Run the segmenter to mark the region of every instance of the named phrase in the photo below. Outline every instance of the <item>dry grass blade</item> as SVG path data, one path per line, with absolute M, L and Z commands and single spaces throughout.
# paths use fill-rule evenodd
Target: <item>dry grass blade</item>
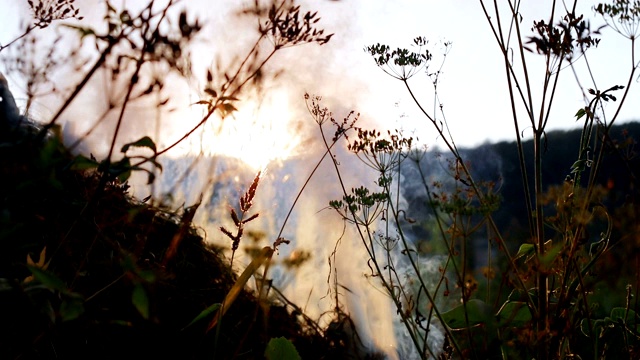
M 214 317 L 207 328 L 207 332 L 214 328 L 217 324 L 220 318 L 225 314 L 227 310 L 233 303 L 237 297 L 244 288 L 249 279 L 257 270 L 261 266 L 272 257 L 274 250 L 269 247 L 264 247 L 261 251 L 246 268 L 237 280 L 226 296 L 219 310 Z
M 200 205 L 202 201 L 202 194 L 199 201 L 196 204 L 186 208 L 182 217 L 179 230 L 175 233 L 173 237 L 170 245 L 165 254 L 163 261 L 163 265 L 167 266 L 166 265 L 176 253 L 178 247 L 181 241 L 184 237 L 189 231 L 191 225 L 196 212 Z

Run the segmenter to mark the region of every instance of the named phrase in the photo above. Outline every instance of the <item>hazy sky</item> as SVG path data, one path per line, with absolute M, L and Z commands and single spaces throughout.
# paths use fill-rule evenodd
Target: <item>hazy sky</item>
M 253 132 L 252 141 L 263 146 L 283 147 L 276 134 L 286 132 L 290 122 L 304 117 L 302 94 L 306 91 L 324 96 L 336 113 L 352 109 L 363 113 L 362 120 L 379 127 L 401 127 L 408 132 L 412 132 L 428 145 L 437 144 L 437 136 L 431 125 L 418 112 L 402 83 L 384 74 L 363 50 L 364 46 L 379 42 L 397 46 L 408 46 L 416 35 L 430 39 L 435 56 L 431 70 L 439 66 L 439 42 L 450 41 L 452 45 L 440 79 L 439 94 L 449 128 L 458 145 L 471 146 L 485 142 L 514 138 L 513 122 L 507 92 L 503 62 L 479 1 L 409 0 L 377 1 L 366 0 L 318 1 L 309 0 L 300 2 L 309 9 L 318 9 L 325 29 L 336 34 L 330 43 L 322 47 L 312 45 L 290 49 L 274 59 L 274 64 L 293 64 L 286 69 L 286 75 L 269 89 L 269 99 L 265 99 L 260 115 L 247 109 L 239 118 L 263 118 L 262 128 Z M 626 83 L 630 67 L 630 42 L 610 29 L 604 29 L 600 46 L 587 54 L 598 87 L 603 88 Z M 208 3 L 191 0 L 182 2 L 197 15 L 210 20 L 213 29 L 208 40 L 212 54 L 221 42 L 225 48 L 242 48 L 253 36 L 251 30 L 236 26 L 231 14 L 238 1 L 221 0 L 215 8 Z M 561 77 L 548 129 L 566 129 L 579 126 L 573 116 L 584 103 L 571 69 L 567 68 Z M 0 41 L 4 43 L 17 33 L 17 11 L 26 9 L 26 1 L 0 0 L 2 7 Z M 527 37 L 533 20 L 547 18 L 551 1 L 524 2 L 522 28 Z M 428 77 L 421 73 L 410 80 L 420 100 L 429 111 L 433 111 L 433 90 Z M 635 82 L 619 121 L 625 121 L 640 117 L 639 84 Z M 541 55 L 530 54 L 530 70 L 535 88 L 539 89 L 544 70 Z M 596 1 L 585 1 L 578 7 L 592 22 L 592 28 L 596 28 L 604 22 L 594 15 L 591 8 Z M 77 1 L 87 18 L 100 18 L 102 9 L 89 9 L 85 6 L 95 1 Z M 586 87 L 592 87 L 583 60 L 578 60 L 576 69 Z M 202 52 L 202 66 L 210 65 L 211 57 Z M 525 136 L 530 136 L 526 123 L 520 123 Z M 122 3 L 139 4 L 142 0 L 129 0 Z M 288 152 L 289 146 L 272 152 Z M 263 136 L 261 131 L 270 131 L 270 136 Z M 308 135 L 301 135 L 299 140 L 304 142 Z M 534 94 L 534 99 L 540 99 L 540 93 Z
M 430 39 L 451 41 L 453 45 L 446 61 L 439 91 L 447 120 L 454 138 L 462 145 L 473 145 L 489 140 L 513 139 L 514 133 L 505 77 L 504 65 L 479 1 L 448 1 L 429 0 L 425 1 L 401 1 L 377 2 L 377 6 L 359 5 L 359 24 L 363 30 L 360 42 L 368 43 L 381 42 L 406 43 L 413 35 L 423 35 Z M 609 29 L 604 29 L 601 45 L 587 54 L 599 88 L 606 88 L 618 84 L 626 84 L 630 68 L 630 42 Z M 550 123 L 549 128 L 571 128 L 576 126 L 574 115 L 579 108 L 585 106 L 570 68 L 564 70 Z M 410 114 L 410 121 L 429 135 L 434 133 L 429 127 L 425 128 L 423 118 L 413 113 L 415 107 L 404 93 L 401 84 L 377 85 L 377 78 L 372 84 L 377 95 L 401 98 L 402 110 Z M 521 12 L 524 16 L 522 29 L 528 35 L 533 20 L 547 19 L 551 1 L 525 1 Z M 640 118 L 640 109 L 638 84 L 634 81 L 635 91 L 630 94 L 621 120 Z M 541 56 L 530 54 L 532 79 L 540 84 L 544 70 Z M 586 76 L 584 62 L 577 61 L 577 70 L 585 86 L 593 87 Z M 583 1 L 580 7 L 587 18 L 594 17 L 591 7 L 596 1 Z M 432 92 L 425 86 L 422 96 L 426 105 L 432 104 Z M 413 84 L 428 83 L 425 77 L 415 76 Z M 604 23 L 601 18 L 593 18 L 592 29 Z M 363 58 L 363 66 L 370 70 L 366 56 L 357 54 Z M 433 139 L 426 138 L 427 143 Z

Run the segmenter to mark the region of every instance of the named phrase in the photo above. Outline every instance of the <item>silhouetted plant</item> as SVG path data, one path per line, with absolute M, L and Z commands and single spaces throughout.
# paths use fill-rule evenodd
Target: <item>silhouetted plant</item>
M 46 28 L 57 20 L 83 20 L 73 0 L 49 1 L 28 1 L 34 21 L 16 40 L 0 47 L 6 69 L 27 81 L 27 108 L 41 97 L 53 93 L 63 98 L 59 107 L 24 139 L 11 139 L 18 134 L 3 134 L 2 155 L 12 159 L 3 166 L 3 175 L 15 175 L 16 184 L 2 194 L 3 259 L 10 259 L 0 273 L 0 296 L 14 303 L 22 299 L 38 321 L 21 320 L 34 333 L 24 334 L 25 344 L 10 345 L 0 342 L 0 349 L 11 357 L 68 352 L 66 339 L 57 339 L 62 331 L 77 331 L 81 321 L 90 333 L 100 327 L 111 330 L 118 327 L 131 335 L 132 345 L 145 346 L 137 329 L 180 329 L 175 338 L 160 344 L 151 354 L 182 344 L 187 355 L 232 357 L 247 351 L 257 357 L 277 358 L 278 354 L 320 356 L 306 350 L 308 345 L 325 343 L 323 351 L 336 351 L 342 344 L 325 342 L 324 330 L 292 304 L 299 314 L 295 316 L 266 298 L 271 287 L 266 274 L 275 250 L 290 242 L 279 234 L 270 246 L 264 247 L 237 278 L 232 272 L 233 256 L 241 242 L 245 224 L 258 216 L 250 213 L 260 177 L 260 172 L 240 200 L 240 214 L 229 211 L 237 231 L 220 228 L 232 241 L 231 265 L 224 261 L 219 249 L 205 247 L 192 224 L 199 203 L 171 213 L 133 199 L 127 193 L 129 177 L 135 172 L 144 172 L 150 185 L 162 169 L 159 158 L 201 128 L 214 115 L 224 118 L 236 111 L 241 98 L 268 78 L 263 66 L 279 51 L 302 44 L 326 44 L 332 37 L 319 28 L 317 12 L 304 12 L 292 1 L 272 1 L 265 12 L 258 2 L 243 14 L 257 17 L 259 37 L 249 51 L 226 66 L 218 62 L 206 72 L 206 80 L 199 103 L 207 108 L 199 123 L 162 149 L 151 136 L 122 140 L 124 123 L 134 120 L 127 114 L 133 103 L 152 98 L 160 110 L 172 102 L 165 92 L 165 77 L 151 70 L 152 66 L 191 80 L 190 44 L 199 36 L 203 26 L 184 11 L 174 17 L 177 1 L 160 2 L 149 0 L 137 14 L 110 1 L 105 1 L 104 28 L 68 22 L 62 28 L 74 31 L 82 42 L 92 41 L 95 48 L 90 63 L 74 64 L 82 54 L 75 49 L 66 57 L 56 55 L 58 40 L 53 40 L 49 51 L 42 52 L 34 30 Z M 108 154 L 101 160 L 92 155 L 72 155 L 63 147 L 58 124 L 67 110 L 99 73 L 106 74 L 108 105 L 87 135 L 111 113 L 118 117 L 109 140 Z M 48 225 L 62 219 L 55 229 L 64 231 L 26 240 L 12 238 L 34 219 L 22 219 L 22 207 L 14 197 L 27 194 L 32 206 L 39 220 Z M 214 327 L 221 328 L 222 315 L 233 319 L 234 332 L 240 326 L 241 336 L 217 346 L 207 332 Z M 68 90 L 60 88 L 54 79 L 71 63 L 81 79 Z M 246 285 L 251 276 L 261 281 L 257 296 L 246 291 Z M 187 305 L 171 316 L 163 307 L 173 303 Z M 310 255 L 302 253 L 288 263 L 296 267 Z M 56 216 L 42 203 L 59 201 Z M 92 339 L 75 351 L 95 351 Z M 239 303 L 245 313 L 240 318 L 230 305 Z M 248 308 L 254 311 L 253 322 L 245 316 Z M 14 229 L 4 230 L 11 221 L 18 221 Z M 263 336 L 280 333 L 267 343 Z M 271 321 L 269 325 L 256 320 L 260 316 Z M 111 347 L 100 356 L 114 356 Z M 197 333 L 198 341 L 184 340 Z M 35 261 L 31 256 L 35 250 L 41 255 Z M 23 176 L 22 172 L 32 173 L 33 180 Z M 42 352 L 42 341 L 50 346 Z M 71 147 L 84 140 L 82 135 Z M 140 352 L 134 346 L 131 354 Z
M 421 36 L 414 40 L 415 49 L 392 49 L 383 43 L 365 47 L 379 68 L 404 84 L 426 119 L 433 125 L 450 154 L 448 169 L 449 180 L 430 183 L 419 165 L 423 155 L 411 148 L 411 141 L 390 133 L 388 138 L 380 139 L 380 133 L 374 130 L 357 129 L 357 139 L 349 142 L 348 148 L 377 173 L 379 190 L 356 187 L 350 193 L 342 186 L 344 197 L 329 203 L 347 221 L 355 226 L 369 257 L 371 276 L 378 279 L 393 301 L 418 353 L 423 358 L 438 356 L 443 349 L 429 349 L 427 338 L 432 316 L 444 326 L 448 345 L 443 354 L 454 357 L 553 358 L 632 356 L 637 352 L 635 339 L 636 305 L 627 301 L 626 308 L 617 307 L 603 320 L 592 318 L 596 305 L 592 299 L 598 276 L 597 265 L 609 252 L 614 222 L 603 202 L 607 192 L 595 181 L 607 148 L 613 148 L 609 130 L 618 117 L 639 63 L 632 54 L 629 80 L 626 86 L 616 85 L 600 90 L 596 85 L 584 91 L 585 107 L 576 112 L 576 119 L 585 121 L 575 162 L 567 171 L 564 186 L 548 188 L 542 176 L 544 141 L 560 71 L 587 57 L 587 51 L 598 46 L 601 27 L 592 31 L 589 21 L 569 8 L 560 17 L 553 8 L 549 20 L 534 21 L 530 37 L 521 32 L 520 3 L 508 1 L 506 13 L 496 2 L 491 8 L 481 0 L 481 5 L 504 59 L 522 177 L 522 201 L 526 204 L 529 238 L 514 244 L 507 241 L 491 215 L 499 206 L 499 188 L 495 183 L 476 181 L 447 127 L 438 92 L 439 70 L 429 71 L 432 53 L 423 49 L 429 42 Z M 435 288 L 428 285 L 420 270 L 420 249 L 406 238 L 403 230 L 412 224 L 412 216 L 403 209 L 399 167 L 407 166 L 405 159 L 415 160 L 432 213 L 432 234 L 442 238 L 446 259 Z M 608 24 L 630 40 L 634 50 L 639 10 L 637 2 L 618 0 L 610 4 L 597 4 L 594 9 Z M 486 237 L 489 256 L 495 250 L 500 256 L 490 259 L 483 273 L 487 284 L 480 293 L 474 269 L 468 262 L 472 235 Z M 434 86 L 434 110 L 429 113 L 421 104 L 408 82 L 425 68 Z M 527 52 L 544 57 L 543 81 L 539 96 L 540 104 L 535 103 Z M 417 294 L 404 287 L 397 273 L 398 254 L 411 264 L 412 275 L 420 285 Z M 532 151 L 524 150 L 519 120 L 522 114 L 533 134 Z M 437 301 L 436 296 L 451 296 L 450 283 L 458 292 L 461 304 L 447 308 Z M 603 102 L 617 103 L 613 117 L 608 119 Z M 496 278 L 496 265 L 501 265 L 502 279 Z M 385 230 L 376 237 L 376 224 Z M 415 298 L 429 298 L 425 306 Z M 499 288 L 494 289 L 493 279 L 500 280 Z M 615 335 L 622 340 L 613 344 Z M 448 42 L 443 55 L 448 55 Z M 336 160 L 336 173 L 341 173 Z M 624 89 L 622 96 L 615 93 Z

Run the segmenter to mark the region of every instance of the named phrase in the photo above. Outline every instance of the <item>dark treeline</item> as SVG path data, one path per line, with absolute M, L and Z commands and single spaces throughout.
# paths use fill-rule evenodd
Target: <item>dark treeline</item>
M 527 213 L 516 141 L 484 144 L 461 152 L 475 180 L 493 182 L 493 188 L 501 200 L 493 213 L 493 217 L 515 252 L 520 244 L 530 242 L 529 237 Z M 613 227 L 610 246 L 629 236 L 634 236 L 630 227 L 639 212 L 640 197 L 638 193 L 640 170 L 640 159 L 635 152 L 636 139 L 640 138 L 640 123 L 634 122 L 612 127 L 604 147 L 603 161 L 595 179 L 606 194 L 602 201 L 612 219 Z M 562 184 L 571 177 L 572 166 L 578 158 L 579 147 L 582 129 L 567 131 L 552 131 L 547 133 L 544 142 L 542 175 L 545 191 Z M 402 185 L 409 215 L 418 221 L 409 228 L 416 241 L 428 243 L 434 238 L 433 215 L 424 185 L 414 164 L 407 164 L 402 170 Z M 447 156 L 430 150 L 419 162 L 432 194 L 439 191 L 435 182 L 448 184 L 448 191 L 452 191 L 455 166 Z M 531 140 L 523 142 L 529 184 L 533 184 L 533 145 Z M 623 246 L 617 246 L 612 256 L 625 254 L 630 255 L 629 251 L 637 251 L 636 246 L 628 243 Z M 598 241 L 603 224 L 599 224 L 587 233 L 588 241 Z M 581 184 L 585 186 L 591 169 L 587 167 L 581 177 Z M 555 210 L 549 205 L 545 216 L 553 215 Z M 551 239 L 554 233 L 552 229 L 548 229 L 546 236 Z M 483 230 L 475 234 L 487 238 Z M 594 130 L 594 137 L 600 135 Z M 593 158 L 594 154 L 590 153 L 589 158 Z M 485 240 L 477 243 L 486 244 Z

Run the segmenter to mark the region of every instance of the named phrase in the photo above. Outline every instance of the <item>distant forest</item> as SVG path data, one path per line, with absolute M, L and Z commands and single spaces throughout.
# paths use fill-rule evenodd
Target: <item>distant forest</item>
M 500 205 L 493 214 L 493 218 L 513 246 L 511 250 L 516 251 L 519 245 L 529 241 L 528 236 L 527 211 L 523 198 L 522 174 L 520 169 L 516 141 L 505 142 L 489 143 L 473 148 L 461 150 L 462 156 L 471 168 L 472 175 L 476 181 L 492 181 L 500 198 Z M 636 211 L 640 204 L 639 184 L 640 172 L 640 158 L 637 153 L 637 139 L 640 139 L 640 122 L 632 122 L 621 125 L 611 127 L 602 164 L 597 175 L 597 183 L 607 192 L 602 204 L 610 211 Z M 569 131 L 551 131 L 547 133 L 544 143 L 542 177 L 547 190 L 551 187 L 561 185 L 571 173 L 571 167 L 578 157 L 579 144 L 582 130 L 577 129 Z M 416 221 L 411 227 L 411 232 L 416 241 L 429 241 L 432 235 L 427 224 L 432 212 L 429 207 L 425 189 L 416 179 L 418 175 L 416 167 L 411 164 L 402 169 L 404 196 L 407 202 L 407 216 L 414 217 Z M 451 181 L 451 159 L 435 150 L 427 153 L 420 164 L 431 186 L 436 181 Z M 533 149 L 532 140 L 523 141 L 527 167 L 527 173 L 531 183 L 533 174 Z M 623 224 L 618 224 L 623 220 L 629 222 L 628 217 L 616 218 L 614 213 L 610 213 L 616 223 L 612 238 L 612 243 L 632 234 L 620 234 Z M 592 242 L 598 235 L 597 227 L 589 234 Z M 553 238 L 553 232 L 550 228 L 546 236 Z M 633 255 L 625 251 L 618 256 L 629 256 Z M 581 179 L 586 183 L 587 171 Z M 593 137 L 601 135 L 594 131 Z M 545 216 L 553 215 L 549 212 Z

